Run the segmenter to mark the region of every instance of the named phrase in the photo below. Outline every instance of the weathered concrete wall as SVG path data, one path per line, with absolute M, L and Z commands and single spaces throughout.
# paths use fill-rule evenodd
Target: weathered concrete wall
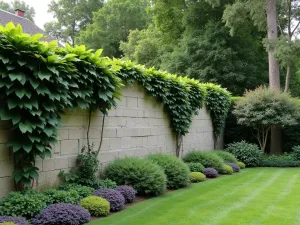
M 155 99 L 146 96 L 142 89 L 136 85 L 131 87 L 124 88 L 122 92 L 123 95 L 116 109 L 111 110 L 105 120 L 103 137 L 103 141 L 99 158 L 102 167 L 110 161 L 116 158 L 128 156 L 133 156 L 142 157 L 151 153 L 161 152 L 162 153 L 175 154 L 176 144 L 176 140 L 170 128 L 168 116 L 164 113 L 162 104 L 157 103 Z M 87 140 L 86 136 L 88 121 L 88 112 L 80 110 L 66 112 L 62 117 L 62 122 L 58 130 L 58 143 L 53 149 L 53 154 L 52 158 L 44 160 L 38 160 L 36 164 L 40 169 L 40 176 L 35 186 L 41 189 L 57 185 L 59 183 L 58 174 L 61 170 L 68 170 L 75 166 L 76 157 L 80 151 L 82 146 L 87 144 Z M 205 109 L 199 110 L 199 115 L 195 116 L 189 133 L 183 138 L 183 154 L 193 149 L 209 150 L 213 150 L 213 133 L 211 121 L 209 115 Z M 0 198 L 13 189 L 13 183 L 11 177 L 13 167 L 12 158 L 9 151 L 4 146 L 9 134 L 9 128 L 6 123 L 0 122 Z M 100 140 L 103 116 L 100 112 L 92 114 L 89 138 L 90 136 L 90 143 L 94 143 L 96 149 L 98 148 Z

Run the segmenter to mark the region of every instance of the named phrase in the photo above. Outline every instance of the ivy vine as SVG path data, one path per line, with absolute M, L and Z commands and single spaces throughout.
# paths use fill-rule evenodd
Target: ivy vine
M 66 109 L 78 107 L 82 109 L 99 110 L 105 115 L 109 109 L 116 106 L 116 101 L 120 94 L 121 80 L 130 84 L 137 82 L 145 88 L 146 92 L 164 104 L 165 109 L 169 116 L 172 129 L 175 135 L 180 138 L 188 132 L 193 117 L 205 103 L 210 112 L 214 126 L 215 135 L 218 136 L 221 132 L 224 125 L 230 102 L 230 94 L 224 89 L 212 84 L 202 84 L 195 80 L 185 77 L 179 77 L 175 75 L 153 69 L 149 69 L 131 62 L 114 59 L 114 60 L 101 57 L 101 50 L 94 52 L 82 46 L 59 48 L 56 41 L 48 43 L 38 41 L 44 35 L 38 34 L 31 36 L 23 33 L 20 25 L 15 27 L 11 22 L 4 27 L 0 26 L 0 99 L 4 104 L 0 106 L 0 119 L 9 121 L 11 125 L 11 138 L 6 145 L 12 149 L 15 162 L 14 179 L 19 188 L 30 188 L 33 180 L 38 178 L 38 168 L 34 165 L 37 157 L 43 158 L 50 157 L 52 147 L 57 141 L 57 130 L 60 120 L 60 116 Z

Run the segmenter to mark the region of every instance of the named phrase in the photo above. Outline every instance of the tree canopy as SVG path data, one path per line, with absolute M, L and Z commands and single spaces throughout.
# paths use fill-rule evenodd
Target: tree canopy
M 25 2 L 21 0 L 15 0 L 8 3 L 4 1 L 0 1 L 0 9 L 13 13 L 15 13 L 16 8 L 17 9 L 20 9 L 24 11 L 25 11 L 25 18 L 30 19 L 28 20 L 34 21 L 35 13 L 35 12 L 34 8 L 29 5 Z

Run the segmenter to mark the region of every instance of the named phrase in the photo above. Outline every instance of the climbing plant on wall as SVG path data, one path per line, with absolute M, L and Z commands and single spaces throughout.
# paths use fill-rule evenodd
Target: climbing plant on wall
M 64 48 L 58 47 L 57 42 L 44 43 L 38 40 L 43 36 L 39 34 L 31 36 L 23 33 L 20 25 L 16 27 L 10 22 L 5 28 L 0 26 L 0 98 L 3 103 L 0 107 L 0 119 L 9 121 L 11 125 L 11 138 L 6 145 L 12 149 L 16 167 L 14 171 L 13 176 L 19 188 L 27 188 L 32 185 L 32 181 L 38 177 L 38 169 L 35 165 L 36 157 L 45 158 L 51 156 L 51 148 L 57 141 L 57 127 L 60 121 L 60 116 L 65 109 L 78 107 L 83 109 L 98 110 L 105 114 L 108 110 L 116 105 L 116 100 L 120 94 L 121 81 L 129 83 L 137 82 L 145 88 L 146 92 L 164 104 L 165 109 L 169 116 L 172 129 L 177 138 L 183 136 L 188 132 L 193 117 L 204 104 L 209 108 L 212 117 L 216 136 L 220 134 L 228 111 L 227 106 L 229 99 L 229 92 L 213 84 L 202 84 L 195 80 L 140 66 L 128 61 L 113 59 L 101 58 L 101 49 L 95 52 L 88 50 L 83 46 L 72 47 L 68 45 Z

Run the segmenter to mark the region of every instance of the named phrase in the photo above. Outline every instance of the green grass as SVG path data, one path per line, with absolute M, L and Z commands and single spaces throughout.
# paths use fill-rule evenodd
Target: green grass
M 246 169 L 237 174 L 230 176 L 223 176 L 219 178 L 201 183 L 191 185 L 186 188 L 175 191 L 137 204 L 111 216 L 91 222 L 90 225 L 186 225 L 274 225 L 300 225 L 300 169 L 296 168 L 256 168 L 254 169 Z

